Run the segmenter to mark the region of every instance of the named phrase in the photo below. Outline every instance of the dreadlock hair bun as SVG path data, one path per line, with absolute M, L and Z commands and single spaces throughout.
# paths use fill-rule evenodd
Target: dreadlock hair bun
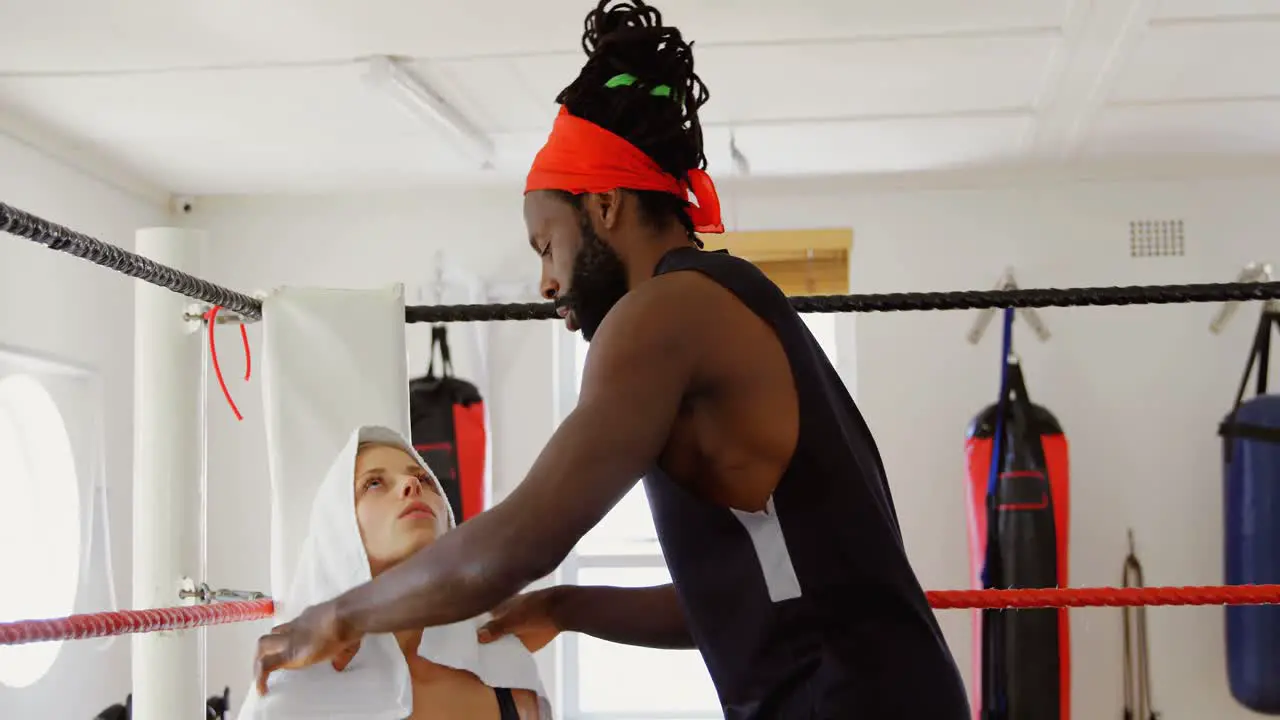
M 640 0 L 601 0 L 585 18 L 582 47 L 588 58 L 577 78 L 558 95 L 557 102 L 566 106 L 570 113 L 600 126 L 630 141 L 666 172 L 683 181 L 691 170 L 706 168 L 702 129 L 697 112 L 709 100 L 709 92 L 694 70 L 693 47 L 675 27 L 664 26 L 660 10 Z M 665 193 L 637 191 L 646 212 L 655 220 L 674 214 L 692 235 L 692 225 L 684 210 L 688 202 Z M 633 78 L 624 83 L 609 82 L 620 76 Z

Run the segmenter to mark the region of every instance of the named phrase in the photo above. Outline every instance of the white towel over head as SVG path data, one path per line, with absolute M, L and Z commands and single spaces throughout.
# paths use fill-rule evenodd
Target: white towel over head
M 340 673 L 326 662 L 300 670 L 273 672 L 264 698 L 251 686 L 239 720 L 404 720 L 412 712 L 412 686 L 406 659 L 392 634 L 367 635 L 352 662 Z M 358 447 L 363 443 L 388 444 L 402 449 L 431 474 L 427 465 L 400 432 L 380 426 L 364 426 L 356 429 L 331 465 L 315 497 L 308 529 L 287 596 L 277 599 L 277 621 L 288 622 L 308 607 L 326 601 L 372 579 L 369 563 L 356 518 L 354 476 Z M 529 689 L 539 696 L 543 720 L 551 720 L 550 707 L 532 655 L 516 638 L 510 636 L 482 646 L 475 635 L 487 617 L 425 629 L 417 654 L 433 663 L 470 672 L 491 688 Z M 438 493 L 445 497 L 436 477 L 430 475 Z M 449 528 L 456 522 L 449 509 Z

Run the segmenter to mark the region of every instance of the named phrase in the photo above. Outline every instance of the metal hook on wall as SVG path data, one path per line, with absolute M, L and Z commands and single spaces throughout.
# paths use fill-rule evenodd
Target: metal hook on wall
M 1268 263 L 1250 262 L 1243 267 L 1236 280 L 1237 283 L 1252 283 L 1269 282 L 1273 280 L 1272 266 Z M 1242 301 L 1231 301 L 1222 304 L 1210 324 L 1210 331 L 1214 334 L 1220 334 L 1230 322 L 1237 313 Z M 1280 300 L 1266 300 L 1263 307 L 1265 312 L 1280 313 Z
M 988 308 L 980 311 L 967 336 L 968 343 L 975 345 L 979 343 L 996 315 L 998 308 Z M 1015 317 L 1020 317 L 1028 323 L 1040 341 L 1046 341 L 1052 336 L 1035 308 L 1018 308 L 1015 312 Z M 1012 267 L 1006 269 L 994 289 L 998 291 L 1019 290 Z

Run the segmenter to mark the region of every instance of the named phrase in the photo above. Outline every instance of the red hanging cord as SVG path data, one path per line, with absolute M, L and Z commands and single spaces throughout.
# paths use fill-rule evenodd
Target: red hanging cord
M 243 417 L 230 394 L 221 369 L 216 347 L 215 332 L 216 318 L 221 306 L 213 306 L 204 316 L 208 326 L 209 345 L 212 362 L 216 377 L 223 394 L 238 421 L 242 421 Z M 245 355 L 245 373 L 244 380 L 249 381 L 251 374 L 251 358 L 250 347 L 247 336 L 247 331 L 243 323 L 239 323 L 239 328 Z
M 241 336 L 245 359 L 245 370 L 244 381 L 249 381 L 251 374 L 251 357 L 249 341 L 248 342 L 246 326 L 240 322 L 239 331 Z

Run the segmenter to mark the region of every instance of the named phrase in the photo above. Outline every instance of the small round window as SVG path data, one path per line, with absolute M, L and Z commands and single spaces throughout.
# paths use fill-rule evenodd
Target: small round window
M 0 578 L 4 578 L 4 590 L 0 594 L 0 621 L 60 617 L 73 613 L 79 580 L 80 518 L 79 490 L 73 453 L 64 421 L 52 397 L 36 379 L 25 375 L 13 375 L 0 379 Z M 60 641 L 0 647 L 0 683 L 12 687 L 26 687 L 40 680 L 53 665 L 62 646 Z

